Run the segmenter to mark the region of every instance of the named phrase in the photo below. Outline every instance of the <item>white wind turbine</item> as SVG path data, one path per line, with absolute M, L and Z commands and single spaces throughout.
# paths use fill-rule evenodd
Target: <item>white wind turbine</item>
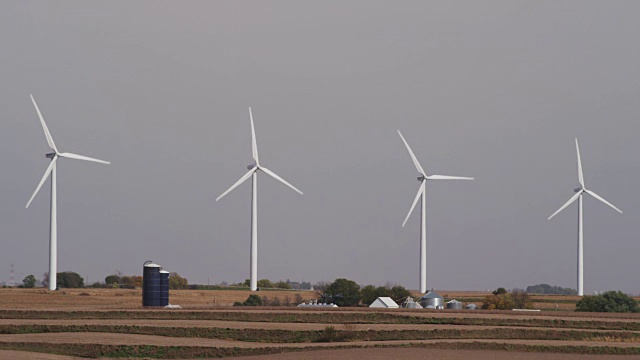
M 244 175 L 234 184 L 217 198 L 216 202 L 251 177 L 252 179 L 252 193 L 251 226 L 250 270 L 250 291 L 257 291 L 257 257 L 258 253 L 257 242 L 258 233 L 257 220 L 257 176 L 258 170 L 260 170 L 302 195 L 302 192 L 279 176 L 270 170 L 260 165 L 259 161 L 256 138 L 254 125 L 251 108 L 249 106 L 249 111 L 251 127 L 252 141 L 252 153 L 255 163 L 247 166 L 249 171 Z
M 580 187 L 574 189 L 575 195 L 570 198 L 565 204 L 548 218 L 548 221 L 564 209 L 577 200 L 579 200 L 578 215 L 578 248 L 577 287 L 578 295 L 583 297 L 583 268 L 584 264 L 583 253 L 583 201 L 582 197 L 585 192 L 604 203 L 620 213 L 622 213 L 622 211 L 591 190 L 586 189 L 584 182 L 583 172 L 582 167 L 578 142 L 577 138 L 575 138 L 578 164 L 578 179 Z
M 465 177 L 438 175 L 434 175 L 428 176 L 423 169 L 417 159 L 407 142 L 398 129 L 398 132 L 408 151 L 420 176 L 418 178 L 420 185 L 418 192 L 406 217 L 402 225 L 404 227 L 416 205 L 419 199 L 421 199 L 421 217 L 420 240 L 420 292 L 424 294 L 427 290 L 426 269 L 426 184 L 427 180 L 473 180 L 473 177 Z
M 56 274 L 57 276 L 57 200 L 56 165 L 57 159 L 61 157 L 65 158 L 95 162 L 105 164 L 110 164 L 110 162 L 71 153 L 59 152 L 54 142 L 46 124 L 32 94 L 31 99 L 38 115 L 42 126 L 49 146 L 53 152 L 46 155 L 51 161 L 36 189 L 26 205 L 27 209 L 39 191 L 49 175 L 51 176 L 50 222 L 49 265 L 49 290 L 55 290 L 57 283 Z

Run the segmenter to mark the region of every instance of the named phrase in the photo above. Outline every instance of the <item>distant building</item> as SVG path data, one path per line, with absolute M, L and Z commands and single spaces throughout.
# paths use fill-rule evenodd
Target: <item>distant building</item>
M 332 303 L 329 304 L 325 303 L 318 303 L 317 300 L 315 301 L 310 301 L 308 304 L 304 303 L 297 305 L 297 307 L 324 307 L 337 308 L 338 306 Z
M 408 308 L 421 309 L 424 308 L 418 303 L 414 301 L 412 297 L 409 296 L 402 304 L 403 309 L 404 308 Z
M 399 306 L 394 300 L 389 297 L 379 297 L 368 307 L 373 308 L 399 308 Z

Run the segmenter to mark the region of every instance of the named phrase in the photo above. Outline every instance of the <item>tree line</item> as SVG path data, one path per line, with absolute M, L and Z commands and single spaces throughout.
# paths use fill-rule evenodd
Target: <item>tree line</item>
M 119 272 L 106 276 L 104 282 L 95 282 L 90 285 L 85 285 L 84 278 L 75 272 L 68 271 L 66 272 L 58 272 L 56 278 L 57 288 L 83 288 L 87 287 L 98 288 L 128 288 L 132 289 L 141 288 L 143 284 L 143 277 L 136 275 L 126 276 Z M 169 288 L 173 290 L 180 289 L 188 289 L 188 279 L 181 276 L 175 272 L 169 273 Z M 32 273 L 23 279 L 23 283 L 18 287 L 27 288 L 34 288 L 38 282 L 36 278 Z M 41 282 L 43 287 L 48 287 L 49 283 L 49 272 L 43 274 Z

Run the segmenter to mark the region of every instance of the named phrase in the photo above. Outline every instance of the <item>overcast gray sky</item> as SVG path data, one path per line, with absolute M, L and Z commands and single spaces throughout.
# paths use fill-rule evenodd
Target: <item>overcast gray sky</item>
M 55 1 L 13 1 L 0 3 L 0 149 L 2 153 L 0 179 L 0 280 L 8 280 L 10 264 L 15 264 L 17 278 L 48 271 L 49 187 L 47 183 L 29 209 L 23 208 L 46 168 L 48 146 L 28 95 L 33 92 L 60 150 L 110 160 L 111 166 L 62 159 L 58 165 L 59 271 L 73 270 L 95 282 L 118 269 L 126 274 L 140 274 L 143 261 L 151 259 L 197 283 L 242 281 L 249 276 L 250 182 L 216 203 L 214 199 L 245 173 L 252 156 L 247 106 L 252 105 L 261 162 L 304 191 L 303 197 L 263 175 L 259 183 L 259 278 L 315 281 L 347 277 L 361 284 L 395 282 L 416 290 L 419 276 L 419 219 L 417 211 L 404 229 L 400 226 L 418 189 L 417 173 L 396 131 L 400 128 L 428 173 L 477 177 L 474 182 L 433 182 L 428 184 L 428 288 L 469 290 L 547 284 L 576 288 L 577 206 L 572 206 L 551 221 L 546 218 L 571 197 L 578 182 L 574 137 L 580 138 L 586 185 L 623 210 L 622 215 L 591 198 L 585 199 L 585 291 L 617 289 L 638 295 L 637 268 L 640 245 L 637 232 L 640 169 L 637 163 L 640 95 L 640 3 L 636 1 L 364 1 Z

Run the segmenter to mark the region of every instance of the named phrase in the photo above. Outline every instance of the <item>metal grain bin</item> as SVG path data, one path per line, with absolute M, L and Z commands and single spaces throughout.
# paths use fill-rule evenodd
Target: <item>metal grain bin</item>
M 462 303 L 454 299 L 448 302 L 447 301 L 446 308 L 449 309 L 462 309 Z
M 433 290 L 428 292 L 418 300 L 419 303 L 425 308 L 426 308 L 431 305 L 433 307 L 431 308 L 442 309 L 444 308 L 444 301 L 443 297 L 438 294 L 434 291 Z
M 160 265 L 156 264 L 151 261 L 144 262 L 143 271 L 143 306 L 161 306 L 161 279 L 160 272 L 161 268 Z
M 473 304 L 468 304 L 466 307 L 467 310 L 475 310 L 477 309 L 477 305 L 476 305 L 472 303 Z
M 161 270 L 159 271 L 160 275 L 160 306 L 167 306 L 169 303 L 169 272 L 165 270 Z

